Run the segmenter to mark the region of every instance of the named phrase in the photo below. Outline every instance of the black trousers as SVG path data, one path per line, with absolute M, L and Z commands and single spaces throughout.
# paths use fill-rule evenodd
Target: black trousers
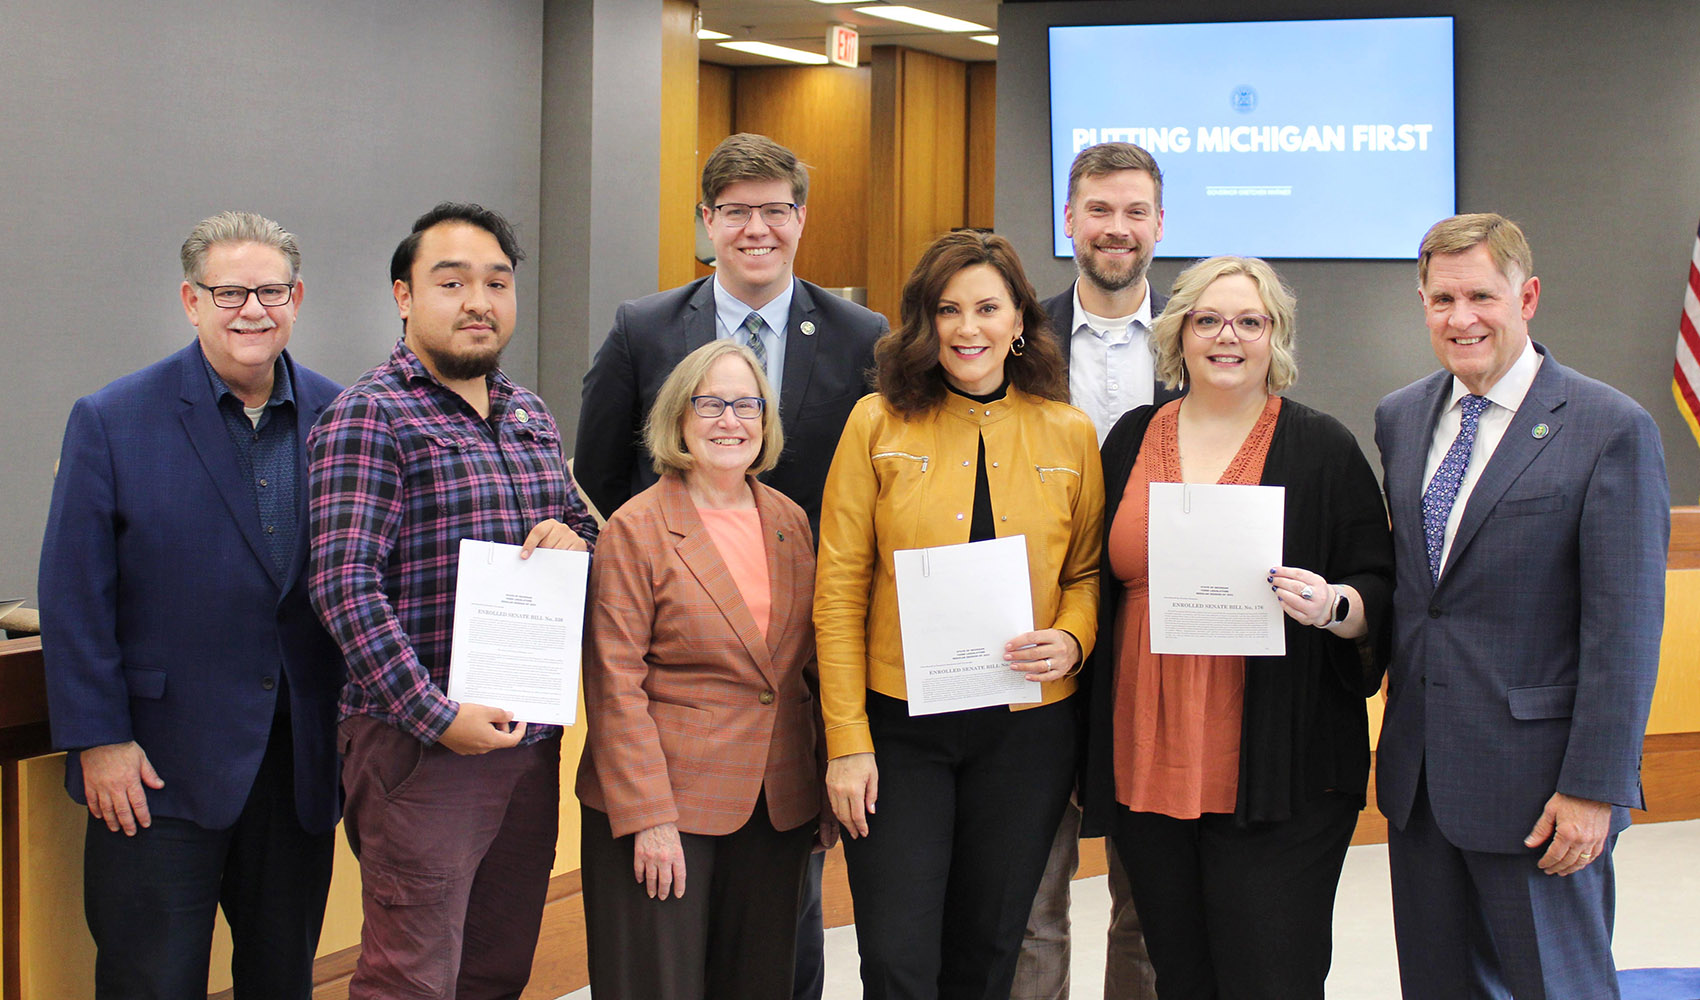
M 739 830 L 719 837 L 681 833 L 687 876 L 686 894 L 663 900 L 649 898 L 633 869 L 633 835 L 614 838 L 607 814 L 582 805 L 581 864 L 585 902 L 590 986 L 596 1000 L 791 1000 L 799 899 L 817 826 L 813 820 L 787 832 L 773 829 L 764 797 L 759 797 L 751 817 Z
M 296 812 L 289 718 L 277 718 L 250 795 L 234 827 L 211 831 L 184 819 L 157 817 L 133 837 L 109 831 L 104 822 L 90 818 L 85 839 L 84 902 L 87 922 L 97 947 L 95 978 L 98 1000 L 174 1000 L 205 995 L 216 911 L 222 906 L 233 937 L 232 977 L 237 1000 L 307 1000 L 312 994 L 312 972 L 332 870 L 334 831 L 311 835 L 302 829 Z
M 1230 814 L 1211 814 L 1188 820 L 1118 808 L 1112 837 L 1128 876 L 1153 967 L 1159 1000 L 1322 1000 L 1331 958 L 1333 904 L 1347 848 L 1357 821 L 1358 805 L 1343 796 L 1327 794 L 1298 805 L 1289 820 L 1238 827 Z
M 1008 1000 L 1025 926 L 1073 780 L 1076 754 L 1074 706 L 1067 701 L 1014 712 L 1003 706 L 910 718 L 905 702 L 869 691 L 866 701 L 878 768 L 878 794 L 868 837 L 844 841 L 850 886 L 854 897 L 864 996 L 870 1000 Z
M 799 905 L 792 1000 L 821 1000 L 824 992 L 825 970 L 822 886 L 825 852 L 811 854 L 805 875 L 801 899 Z

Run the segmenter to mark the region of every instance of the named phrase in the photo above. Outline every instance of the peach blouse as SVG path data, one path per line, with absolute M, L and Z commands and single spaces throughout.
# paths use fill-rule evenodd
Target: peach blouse
M 1116 613 L 1113 748 L 1116 800 L 1131 810 L 1193 820 L 1206 813 L 1234 813 L 1236 805 L 1245 673 L 1244 657 L 1155 654 L 1150 650 L 1148 580 L 1148 483 L 1182 481 L 1178 429 L 1179 400 L 1165 404 L 1151 420 L 1108 537 L 1110 567 L 1126 588 L 1123 604 Z M 1218 483 L 1234 485 L 1258 485 L 1282 400 L 1272 396 Z

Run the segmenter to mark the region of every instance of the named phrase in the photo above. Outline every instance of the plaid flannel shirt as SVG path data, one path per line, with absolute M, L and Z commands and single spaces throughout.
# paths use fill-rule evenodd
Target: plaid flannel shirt
M 541 399 L 497 372 L 489 380 L 490 416 L 487 421 L 434 377 L 402 342 L 386 362 L 366 373 L 328 408 L 309 436 L 311 601 L 345 653 L 349 674 L 339 702 L 339 716 L 371 715 L 429 744 L 437 741 L 460 709 L 446 694 L 459 544 L 463 537 L 519 545 L 537 523 L 555 517 L 593 546 L 598 529 L 565 469 L 560 432 Z M 530 726 L 525 744 L 556 735 L 558 726 Z

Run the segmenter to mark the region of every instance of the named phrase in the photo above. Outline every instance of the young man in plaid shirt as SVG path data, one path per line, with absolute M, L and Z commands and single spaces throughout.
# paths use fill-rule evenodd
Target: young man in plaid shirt
M 364 922 L 361 953 L 350 997 L 516 997 L 528 980 L 557 839 L 559 728 L 513 722 L 511 713 L 446 697 L 459 540 L 465 538 L 561 549 L 588 549 L 597 529 L 565 470 L 559 429 L 538 396 L 510 382 L 497 366 L 517 316 L 513 269 L 522 256 L 507 220 L 477 205 L 443 203 L 418 220 L 391 260 L 393 287 L 405 334 L 389 357 L 338 398 L 309 436 L 313 603 L 346 654 L 349 675 L 339 705 L 346 829 L 362 869 Z

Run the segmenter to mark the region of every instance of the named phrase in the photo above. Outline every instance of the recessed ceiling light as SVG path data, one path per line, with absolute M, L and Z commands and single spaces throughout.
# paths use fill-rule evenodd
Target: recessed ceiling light
M 825 55 L 759 41 L 728 41 L 716 43 L 721 47 L 781 60 L 812 65 L 823 65 L 829 62 Z
M 711 30 L 706 28 L 700 28 L 697 32 L 697 38 L 700 40 L 718 40 L 732 38 L 729 34 Z
M 971 36 L 972 40 L 995 46 L 999 43 L 998 35 L 994 34 L 987 34 L 983 35 L 977 35 Z
M 985 32 L 990 30 L 989 26 L 902 5 L 878 5 L 854 8 L 857 12 L 943 32 Z

